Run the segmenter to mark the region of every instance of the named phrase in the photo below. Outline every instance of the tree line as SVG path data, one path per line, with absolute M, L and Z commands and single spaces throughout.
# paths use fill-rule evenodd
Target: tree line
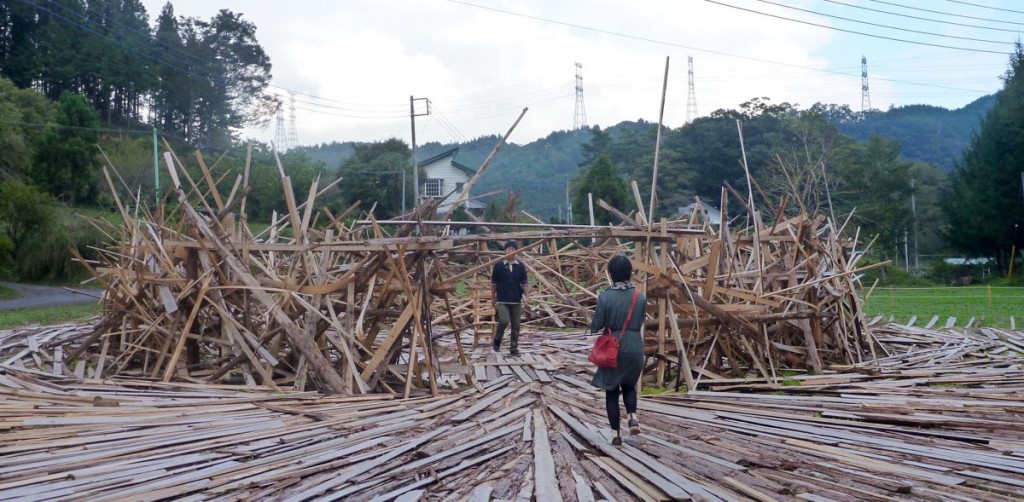
M 152 27 L 146 10 L 139 0 L 13 0 L 0 3 L 0 74 L 18 87 L 39 90 L 48 100 L 57 101 L 65 92 L 80 95 L 96 110 L 105 127 L 158 126 L 163 133 L 200 147 L 229 147 L 232 130 L 267 116 L 278 106 L 277 100 L 266 91 L 271 79 L 271 61 L 256 38 L 256 25 L 225 8 L 209 19 L 176 15 L 172 3 L 165 4 Z
M 13 200 L 105 204 L 97 173 L 100 158 L 94 145 L 101 144 L 128 184 L 141 192 L 152 191 L 150 129 L 155 126 L 183 152 L 195 148 L 228 152 L 219 168 L 228 171 L 223 183 L 231 183 L 243 164 L 245 147 L 234 138 L 233 130 L 269 115 L 278 104 L 268 92 L 271 64 L 256 38 L 256 26 L 227 9 L 208 19 L 178 16 L 168 2 L 152 24 L 139 0 L 16 0 L 0 3 L 0 181 L 9 198 L 0 209 L 0 254 L 25 254 L 15 239 L 29 239 L 34 233 L 11 223 L 20 210 Z M 744 160 L 761 199 L 779 205 L 786 194 L 788 208 L 826 211 L 837 223 L 879 238 L 874 248 L 883 258 L 896 258 L 908 243 L 922 254 L 958 253 L 996 257 L 1005 268 L 1024 242 L 1024 171 L 1019 160 L 1024 153 L 1024 79 L 1020 46 L 1010 59 L 1002 92 L 966 107 L 951 127 L 960 135 L 971 125 L 971 113 L 986 115 L 949 175 L 935 164 L 907 159 L 950 148 L 936 135 L 897 143 L 890 134 L 867 134 L 881 122 L 892 132 L 906 124 L 919 135 L 944 114 L 934 107 L 914 106 L 882 112 L 857 113 L 844 106 L 817 103 L 809 108 L 757 98 L 663 132 L 658 179 L 659 215 L 676 216 L 677 209 L 697 199 L 718 207 L 725 186 L 746 193 Z M 577 223 L 586 221 L 585 194 L 592 193 L 625 210 L 635 205 L 626 181 L 637 180 L 643 194 L 651 184 L 656 125 L 642 121 L 575 131 L 557 131 L 528 145 L 508 144 L 475 189 L 480 193 L 495 191 L 513 194 L 517 204 L 540 216 L 566 215 L 571 202 Z M 304 156 L 300 150 L 281 156 L 298 192 L 314 177 L 347 177 L 339 190 L 319 200 L 340 209 L 359 200 L 373 207 L 380 218 L 394 216 L 402 209 L 400 172 L 406 172 L 406 204 L 413 199 L 409 149 L 403 140 L 393 138 L 372 143 L 323 145 Z M 281 201 L 275 166 L 267 145 L 256 145 L 250 211 L 254 219 L 268 221 Z M 478 166 L 498 137 L 482 137 L 462 145 L 459 162 Z M 452 147 L 430 142 L 418 149 L 425 158 Z M 330 150 L 344 151 L 345 159 L 319 161 Z M 494 200 L 491 213 L 508 212 L 506 202 Z M 612 217 L 596 207 L 597 223 L 608 222 Z

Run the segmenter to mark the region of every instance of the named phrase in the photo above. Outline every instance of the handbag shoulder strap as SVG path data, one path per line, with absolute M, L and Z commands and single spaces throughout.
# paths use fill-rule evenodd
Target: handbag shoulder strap
M 638 298 L 638 288 L 634 287 L 634 293 L 627 315 L 626 319 L 620 332 L 620 340 L 624 335 L 625 331 L 631 318 L 632 312 L 635 306 L 636 302 Z

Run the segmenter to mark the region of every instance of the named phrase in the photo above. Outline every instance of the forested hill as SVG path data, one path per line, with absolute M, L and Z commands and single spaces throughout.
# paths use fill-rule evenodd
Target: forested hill
M 901 144 L 903 156 L 908 159 L 927 163 L 949 172 L 969 142 L 981 119 L 995 103 L 995 95 L 987 95 L 957 110 L 953 110 L 927 105 L 915 105 L 893 108 L 888 111 L 870 114 L 858 121 L 836 121 L 843 134 L 858 140 L 866 140 L 873 134 L 896 140 Z
M 904 159 L 927 163 L 945 171 L 950 171 L 979 124 L 981 117 L 993 106 L 994 96 L 986 96 L 956 111 L 927 105 L 915 105 L 866 114 L 853 113 L 847 108 L 832 107 L 831 112 L 825 114 L 843 134 L 857 140 L 867 140 L 873 133 L 900 143 Z M 553 132 L 546 137 L 523 145 L 512 143 L 504 146 L 474 190 L 477 195 L 499 189 L 503 198 L 506 188 L 519 192 L 519 207 L 545 218 L 559 213 L 566 205 L 566 183 L 579 173 L 579 165 L 584 156 L 584 146 L 594 137 L 591 130 Z M 611 152 L 620 173 L 630 176 L 649 168 L 654 142 L 653 124 L 645 121 L 627 121 L 605 129 L 607 144 L 623 151 Z M 476 170 L 498 142 L 499 136 L 483 136 L 461 144 L 431 142 L 418 147 L 417 157 L 425 159 L 459 146 L 457 161 Z M 334 169 L 353 152 L 353 142 L 334 142 L 299 149 L 315 160 L 320 160 Z M 667 149 L 672 144 L 671 137 L 683 129 L 665 130 Z M 723 134 L 735 134 L 735 127 L 722 129 L 731 131 Z

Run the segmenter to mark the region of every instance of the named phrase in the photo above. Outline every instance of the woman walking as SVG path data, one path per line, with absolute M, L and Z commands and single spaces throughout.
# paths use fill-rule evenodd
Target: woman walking
M 644 351 L 641 329 L 644 323 L 645 297 L 630 280 L 633 266 L 627 257 L 621 254 L 612 258 L 607 265 L 612 284 L 600 294 L 590 328 L 593 333 L 599 333 L 607 327 L 617 337 L 621 337 L 616 368 L 598 368 L 591 384 L 606 391 L 606 408 L 610 426 L 615 434 L 612 445 L 621 445 L 619 396 L 621 395 L 628 415 L 628 424 L 631 434 L 640 434 L 637 416 L 637 386 L 643 366 Z

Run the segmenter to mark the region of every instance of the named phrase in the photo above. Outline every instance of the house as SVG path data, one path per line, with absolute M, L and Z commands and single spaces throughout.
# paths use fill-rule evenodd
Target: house
M 702 214 L 706 221 L 712 225 L 717 226 L 721 224 L 721 211 L 699 200 L 684 207 L 679 207 L 677 211 L 677 219 L 689 218 L 695 208 Z
M 420 188 L 421 196 L 425 198 L 430 197 L 448 197 L 439 207 L 438 214 L 442 215 L 448 213 L 452 204 L 462 191 L 464 185 L 477 171 L 459 163 L 455 159 L 460 148 L 457 147 L 419 162 L 419 168 L 425 179 Z M 477 201 L 470 200 L 466 202 L 466 209 L 473 211 L 482 211 L 485 205 Z

